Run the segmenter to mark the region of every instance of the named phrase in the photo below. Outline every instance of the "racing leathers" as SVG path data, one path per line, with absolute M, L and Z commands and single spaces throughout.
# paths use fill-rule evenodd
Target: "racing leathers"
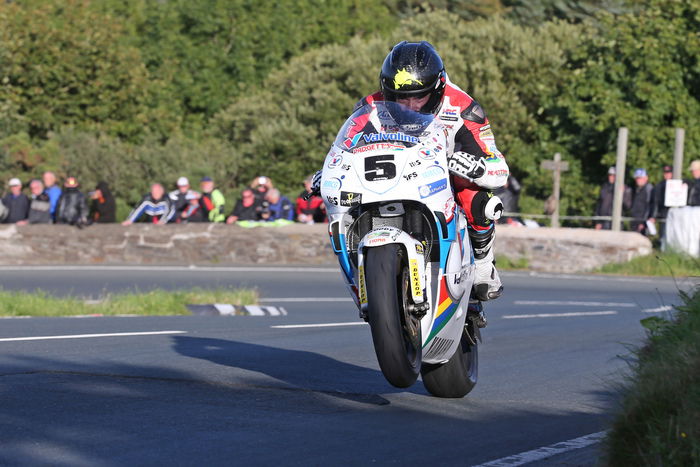
M 509 171 L 505 158 L 496 147 L 495 139 L 484 111 L 476 101 L 446 77 L 446 84 L 441 102 L 436 112 L 437 118 L 441 120 L 447 130 L 448 142 L 448 161 L 452 184 L 457 202 L 465 212 L 468 222 L 468 229 L 476 263 L 476 275 L 473 295 L 481 301 L 499 297 L 503 288 L 495 265 L 492 247 L 495 239 L 494 221 L 501 215 L 502 207 L 500 200 L 490 191 L 505 185 L 508 179 Z M 355 107 L 384 100 L 382 93 L 378 92 L 362 99 Z

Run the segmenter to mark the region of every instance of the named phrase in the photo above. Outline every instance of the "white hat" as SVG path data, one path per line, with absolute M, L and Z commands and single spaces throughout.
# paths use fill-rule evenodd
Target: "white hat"
M 179 177 L 177 181 L 177 186 L 189 186 L 189 182 L 187 178 L 183 176 L 184 177 Z
M 12 187 L 13 186 L 22 186 L 22 185 L 21 181 L 17 178 L 11 178 L 8 183 L 8 186 Z

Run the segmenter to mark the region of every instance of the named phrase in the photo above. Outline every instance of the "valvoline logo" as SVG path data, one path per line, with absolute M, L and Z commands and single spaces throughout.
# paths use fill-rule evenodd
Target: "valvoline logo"
M 350 149 L 356 146 L 363 134 L 363 132 L 356 133 L 352 138 L 348 138 L 344 140 L 344 144 L 346 148 Z
M 435 182 L 430 183 L 426 185 L 422 185 L 418 187 L 420 198 L 426 198 L 446 189 L 447 189 L 447 179 L 442 179 Z

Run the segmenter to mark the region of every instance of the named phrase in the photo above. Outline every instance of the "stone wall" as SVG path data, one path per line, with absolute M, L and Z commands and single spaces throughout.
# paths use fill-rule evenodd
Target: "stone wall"
M 98 264 L 112 265 L 125 264 L 164 265 L 246 265 L 262 264 L 329 265 L 335 264 L 335 258 L 330 248 L 326 225 L 293 225 L 282 227 L 265 227 L 247 228 L 217 224 L 159 225 L 139 224 L 126 227 L 118 224 L 89 226 L 81 229 L 60 225 L 32 225 L 28 226 L 0 225 L 0 265 Z M 584 229 L 533 229 L 498 226 L 497 253 L 514 260 L 525 257 L 532 270 L 555 272 L 576 272 L 590 270 L 610 262 L 626 261 L 634 257 L 651 253 L 651 245 L 648 239 L 636 233 L 626 232 L 617 233 Z

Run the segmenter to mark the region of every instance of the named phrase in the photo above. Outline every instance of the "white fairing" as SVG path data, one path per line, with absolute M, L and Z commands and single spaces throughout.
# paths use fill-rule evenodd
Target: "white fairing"
M 351 222 L 349 211 L 358 204 L 409 200 L 423 203 L 432 212 L 442 213 L 451 233 L 450 241 L 445 240 L 440 243 L 441 261 L 425 261 L 422 243 L 399 228 L 389 226 L 374 229 L 364 234 L 359 245 L 355 265 L 345 262 L 352 271 L 345 274 L 348 285 L 361 309 L 367 309 L 366 288 L 373 286 L 364 282 L 364 250 L 390 243 L 401 243 L 409 261 L 413 303 L 429 302 L 430 309 L 421 320 L 423 347 L 423 361 L 429 363 L 443 363 L 451 357 L 459 344 L 465 322 L 469 291 L 473 282 L 473 261 L 463 213 L 460 208 L 456 207 L 447 169 L 447 133 L 440 120 L 426 117 L 422 127 L 418 124 L 415 132 L 405 131 L 382 116 L 384 107 L 378 104 L 364 114 L 356 112 L 345 124 L 325 159 L 321 183 L 321 193 L 332 225 L 346 238 L 346 231 Z M 365 129 L 375 128 L 371 134 Z

